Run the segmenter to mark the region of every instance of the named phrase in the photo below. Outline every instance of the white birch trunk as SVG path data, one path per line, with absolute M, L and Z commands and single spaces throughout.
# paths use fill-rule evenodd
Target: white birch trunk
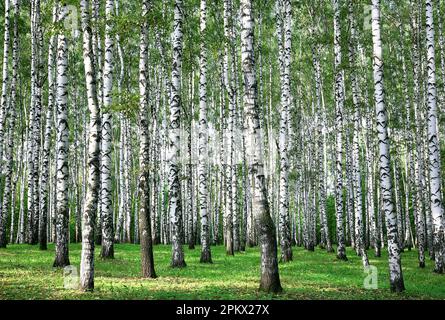
M 380 24 L 380 0 L 372 0 L 372 28 L 373 50 L 374 57 L 373 61 L 374 93 L 376 109 L 379 155 L 379 164 L 380 184 L 381 194 L 386 221 L 388 245 L 390 283 L 391 291 L 400 292 L 405 290 L 404 286 L 401 263 L 400 250 L 398 243 L 398 237 L 396 219 L 392 197 L 392 184 L 390 170 L 390 149 L 387 125 L 388 120 L 385 102 L 383 79 L 383 61 L 381 37 Z

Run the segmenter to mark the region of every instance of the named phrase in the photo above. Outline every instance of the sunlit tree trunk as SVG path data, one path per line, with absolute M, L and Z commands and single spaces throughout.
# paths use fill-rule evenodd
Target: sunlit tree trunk
M 415 191 L 413 191 L 413 202 L 415 205 L 414 217 L 415 216 L 416 231 L 418 251 L 419 267 L 424 268 L 425 266 L 425 233 L 424 214 L 422 200 L 423 191 L 422 184 L 423 177 L 422 144 L 422 132 L 420 92 L 420 81 L 419 36 L 419 28 L 416 10 L 417 6 L 413 4 L 411 13 L 413 40 L 413 71 L 414 97 L 413 101 L 415 129 L 416 139 L 416 151 L 413 156 L 415 184 Z
M 182 45 L 183 33 L 182 29 L 183 21 L 183 4 L 182 0 L 175 0 L 174 11 L 173 42 L 173 61 L 170 102 L 170 109 L 169 134 L 168 140 L 169 148 L 168 152 L 169 170 L 168 178 L 169 180 L 169 214 L 171 223 L 172 233 L 171 237 L 172 243 L 172 254 L 171 267 L 186 267 L 181 240 L 182 212 L 180 174 L 180 151 L 181 109 L 182 105 L 181 100 L 181 81 L 182 59 Z
M 49 167 L 50 153 L 53 123 L 53 116 L 55 104 L 54 100 L 55 82 L 54 84 L 55 47 L 57 38 L 56 35 L 51 35 L 49 44 L 48 55 L 48 103 L 46 113 L 46 122 L 44 138 L 44 144 L 42 156 L 42 166 L 40 188 L 41 209 L 39 219 L 39 242 L 41 250 L 47 250 L 47 221 L 49 209 L 49 186 L 48 182 L 49 176 Z M 53 23 L 55 23 L 57 19 L 59 2 L 56 2 L 53 8 Z
M 365 248 L 366 246 L 364 234 L 362 203 L 362 188 L 360 162 L 360 148 L 359 144 L 360 124 L 361 117 L 360 112 L 360 98 L 359 85 L 355 70 L 357 65 L 355 61 L 356 51 L 356 34 L 353 2 L 349 0 L 349 7 L 350 33 L 349 54 L 349 62 L 352 70 L 350 76 L 352 84 L 352 97 L 354 110 L 353 119 L 354 126 L 352 159 L 354 195 L 355 219 L 355 236 L 357 249 L 362 257 L 362 262 L 364 267 L 368 267 L 369 263 L 367 253 Z
M 390 163 L 390 149 L 387 125 L 388 125 L 388 120 L 386 108 L 383 81 L 383 61 L 381 37 L 380 24 L 380 0 L 372 0 L 372 27 L 373 53 L 374 57 L 373 61 L 374 93 L 376 109 L 379 155 L 379 167 L 381 195 L 383 202 L 383 210 L 385 214 L 387 231 L 390 280 L 391 291 L 400 292 L 405 290 L 403 279 L 401 263 L 400 250 L 398 243 L 398 237 L 396 219 L 393 203 L 392 194 L 392 187 Z
M 99 201 L 100 175 L 100 138 L 101 124 L 100 109 L 98 99 L 95 58 L 94 58 L 92 42 L 92 31 L 90 21 L 89 0 L 81 0 L 80 4 L 83 39 L 83 54 L 84 70 L 86 81 L 86 88 L 89 113 L 87 161 L 87 183 L 86 196 L 84 208 L 82 215 L 82 246 L 80 272 L 80 279 L 81 289 L 86 290 L 93 290 L 94 286 L 94 234 L 96 223 L 96 215 Z
M 12 57 L 12 76 L 9 109 L 6 108 L 6 94 L 8 78 L 8 72 L 7 68 L 8 58 L 9 32 L 9 17 L 9 0 L 5 0 L 5 33 L 4 50 L 3 73 L 2 95 L 0 105 L 1 111 L 0 118 L 0 148 L 2 148 L 5 141 L 6 153 L 6 162 L 3 169 L 2 151 L 0 150 L 0 170 L 4 169 L 0 174 L 4 173 L 4 183 L 3 198 L 0 210 L 0 247 L 6 247 L 7 239 L 7 233 L 6 229 L 8 214 L 11 210 L 11 229 L 13 229 L 14 211 L 14 203 L 11 199 L 13 192 L 12 174 L 13 164 L 13 159 L 15 115 L 17 96 L 17 78 L 18 58 L 17 54 L 18 46 L 18 37 L 17 20 L 19 12 L 19 5 L 17 0 L 14 0 L 14 31 Z M 7 139 L 4 139 L 5 130 L 2 129 L 6 126 L 6 112 L 9 117 Z M 9 207 L 12 202 L 12 208 Z
M 434 231 L 434 243 L 433 247 L 435 255 L 435 267 L 434 271 L 438 273 L 445 273 L 445 226 L 443 202 L 441 188 L 441 172 L 439 144 L 438 137 L 437 114 L 436 95 L 437 97 L 436 86 L 435 61 L 435 45 L 433 13 L 433 5 L 432 0 L 426 0 L 426 21 L 427 43 L 427 54 L 428 86 L 427 106 L 428 142 L 430 190 L 431 202 L 430 202 Z
M 411 115 L 411 102 L 408 89 L 407 66 L 406 68 L 405 52 L 403 44 L 401 45 L 402 52 L 401 56 L 402 62 L 403 90 L 406 113 L 405 134 L 405 144 L 407 151 L 407 158 L 405 164 L 405 172 L 406 178 L 404 191 L 405 193 L 405 232 L 403 242 L 404 246 L 410 250 L 413 245 L 412 240 L 411 242 L 412 234 L 411 230 L 410 209 L 409 202 L 413 192 L 414 183 L 413 160 L 412 140 L 413 138 L 412 134 Z M 403 30 L 400 24 L 399 31 L 400 35 L 403 35 Z M 415 207 L 413 202 L 413 208 Z
M 281 85 L 281 96 L 280 102 L 281 106 L 280 115 L 280 129 L 279 144 L 280 166 L 280 171 L 279 190 L 280 194 L 279 205 L 279 227 L 281 251 L 281 262 L 288 262 L 292 260 L 291 238 L 290 234 L 289 211 L 289 202 L 288 179 L 289 174 L 288 145 L 288 123 L 290 95 L 290 67 L 291 45 L 291 29 L 290 31 L 291 10 L 290 1 L 286 0 L 278 0 L 277 3 L 277 30 L 279 50 L 279 57 Z
M 113 52 L 114 44 L 112 32 L 112 23 L 114 7 L 114 0 L 107 0 L 105 4 L 105 14 L 106 18 L 105 29 L 105 43 L 104 47 L 105 51 L 103 70 L 103 92 L 102 96 L 103 102 L 103 106 L 106 111 L 102 112 L 101 127 L 101 137 L 100 172 L 100 223 L 102 224 L 98 230 L 102 230 L 102 248 L 103 257 L 113 257 L 113 225 L 112 221 L 113 213 L 113 199 L 111 175 L 112 165 L 111 153 L 112 151 L 112 116 L 108 109 L 111 105 L 112 101 L 112 77 L 114 65 Z M 115 236 L 119 236 L 118 231 Z
M 69 198 L 68 191 L 69 187 L 68 140 L 69 133 L 68 122 L 68 108 L 67 104 L 68 100 L 68 80 L 67 76 L 68 68 L 68 53 L 67 38 L 63 33 L 59 33 L 57 41 L 57 84 L 56 97 L 57 109 L 56 126 L 57 130 L 56 147 L 57 157 L 56 172 L 56 249 L 54 267 L 64 267 L 70 264 L 69 257 Z M 63 21 L 66 17 L 68 11 L 65 4 L 60 9 L 58 21 Z
M 199 184 L 199 202 L 201 218 L 201 245 L 202 245 L 200 262 L 205 263 L 212 263 L 210 247 L 209 225 L 207 196 L 209 190 L 207 186 L 208 181 L 207 168 L 208 152 L 207 148 L 208 138 L 207 113 L 207 82 L 206 78 L 207 74 L 207 53 L 205 41 L 205 36 L 207 31 L 206 26 L 206 19 L 207 11 L 206 0 L 201 0 L 200 9 L 200 28 L 201 42 L 200 63 L 199 102 L 199 162 L 198 166 Z
M 9 73 L 8 64 L 9 58 L 10 36 L 10 0 L 4 0 L 4 33 L 3 50 L 2 73 L 2 88 L 0 102 L 0 166 L 2 165 L 3 159 L 4 136 L 5 136 L 6 121 L 8 110 L 8 100 Z M 0 215 L 0 223 L 2 223 L 2 215 Z M 4 244 L 0 243 L 0 247 Z
M 141 259 L 142 277 L 156 278 L 153 255 L 152 236 L 150 213 L 150 203 L 149 199 L 150 194 L 149 185 L 149 154 L 148 117 L 148 98 L 147 94 L 148 86 L 148 55 L 148 24 L 147 17 L 151 8 L 151 4 L 149 0 L 144 0 L 142 4 L 142 21 L 140 37 L 139 54 L 139 91 L 140 95 L 139 100 L 140 105 L 139 116 L 140 152 L 140 161 L 139 192 L 140 200 L 139 223 L 141 250 Z
M 232 27 L 233 21 L 231 17 L 232 15 L 232 4 L 231 0 L 224 0 L 224 36 L 226 40 L 225 44 L 223 64 L 224 72 L 224 87 L 228 95 L 228 104 L 229 108 L 228 113 L 228 119 L 227 123 L 228 127 L 225 131 L 226 158 L 225 165 L 225 185 L 226 189 L 225 196 L 225 236 L 226 252 L 229 256 L 234 254 L 233 232 L 233 197 L 232 178 L 233 172 L 232 168 L 233 148 L 233 136 L 235 105 L 234 86 L 233 79 L 234 75 L 229 72 L 229 56 L 232 51 L 231 48 L 233 40 Z
M 31 3 L 31 101 L 29 123 L 30 128 L 28 132 L 28 141 L 29 145 L 28 152 L 28 194 L 27 200 L 28 204 L 27 237 L 28 244 L 36 244 L 38 241 L 39 204 L 39 191 L 38 193 L 39 173 L 40 140 L 41 94 L 41 77 L 40 70 L 41 60 L 40 35 L 41 31 L 40 10 L 40 0 L 33 0 Z
M 347 260 L 345 246 L 343 223 L 343 176 L 342 159 L 343 119 L 343 106 L 344 102 L 343 87 L 343 74 L 340 68 L 341 64 L 341 49 L 340 45 L 341 41 L 340 28 L 340 17 L 339 0 L 333 0 L 334 10 L 334 48 L 335 58 L 334 62 L 335 70 L 335 109 L 336 115 L 335 119 L 336 135 L 336 191 L 335 195 L 336 209 L 337 233 L 337 240 L 338 244 L 337 251 L 337 258 L 343 260 Z
M 261 271 L 260 290 L 268 292 L 278 292 L 282 290 L 280 282 L 278 270 L 277 247 L 275 228 L 272 220 L 270 216 L 263 162 L 262 139 L 260 132 L 257 96 L 257 87 L 255 75 L 255 67 L 253 47 L 254 23 L 252 12 L 252 0 L 240 0 L 241 18 L 241 60 L 244 77 L 244 107 L 246 111 L 247 129 L 247 141 L 246 148 L 249 165 L 249 170 L 254 175 L 255 179 L 253 206 L 253 210 L 259 235 L 259 239 L 261 251 Z

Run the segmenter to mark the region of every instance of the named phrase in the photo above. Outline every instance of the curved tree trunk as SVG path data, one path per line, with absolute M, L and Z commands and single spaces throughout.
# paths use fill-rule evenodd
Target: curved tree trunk
M 278 292 L 282 291 L 278 270 L 277 247 L 276 237 L 274 224 L 270 215 L 264 171 L 262 144 L 262 139 L 260 131 L 257 96 L 257 88 L 255 74 L 255 68 L 253 47 L 254 27 L 254 22 L 252 12 L 252 0 L 241 0 L 240 4 L 241 8 L 241 34 L 242 68 L 244 76 L 244 106 L 246 111 L 247 129 L 248 131 L 246 148 L 249 165 L 249 171 L 254 175 L 255 179 L 253 202 L 253 210 L 258 231 L 261 250 L 261 271 L 260 290 L 268 292 Z

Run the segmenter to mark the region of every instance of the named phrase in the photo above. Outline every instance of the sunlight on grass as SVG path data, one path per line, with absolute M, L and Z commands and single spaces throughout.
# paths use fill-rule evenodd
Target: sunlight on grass
M 387 261 L 386 251 L 381 258 L 374 258 L 372 251 L 369 252 L 370 263 L 378 268 L 378 290 L 367 290 L 363 288 L 364 273 L 361 264 L 361 258 L 356 256 L 353 251 L 348 250 L 348 261 L 338 261 L 335 256 L 317 248 L 315 252 L 308 252 L 301 248 L 294 248 L 294 262 L 280 264 L 280 274 L 284 293 L 275 296 L 258 292 L 259 268 L 259 253 L 257 248 L 250 248 L 244 253 L 237 254 L 233 257 L 227 256 L 223 247 L 212 247 L 213 265 L 199 264 L 200 248 L 190 250 L 184 247 L 187 265 L 186 269 L 174 269 L 170 267 L 170 246 L 159 245 L 155 247 L 154 254 L 157 279 L 143 279 L 140 275 L 140 249 L 138 245 L 120 244 L 115 246 L 116 258 L 112 260 L 103 260 L 98 257 L 101 248 L 96 248 L 95 290 L 91 293 L 83 293 L 77 290 L 64 289 L 63 270 L 51 268 L 54 257 L 54 245 L 50 244 L 48 251 L 40 251 L 37 246 L 21 245 L 11 245 L 6 249 L 0 249 L 0 299 L 272 299 L 445 299 L 445 276 L 432 273 L 433 264 L 429 260 L 426 269 L 418 269 L 417 264 L 417 251 L 404 252 L 402 260 L 406 289 L 404 294 L 393 294 L 389 292 Z M 72 265 L 79 267 L 81 244 L 71 244 L 70 249 L 70 260 Z

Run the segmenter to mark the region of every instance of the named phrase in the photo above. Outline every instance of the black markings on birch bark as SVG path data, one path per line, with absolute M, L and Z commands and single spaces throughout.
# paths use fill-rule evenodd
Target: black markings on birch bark
M 113 200 L 111 174 L 111 166 L 112 162 L 111 158 L 112 138 L 112 116 L 109 110 L 112 102 L 112 84 L 114 64 L 113 50 L 114 46 L 113 35 L 112 36 L 113 28 L 112 22 L 114 9 L 114 0 L 107 0 L 105 3 L 105 37 L 104 42 L 105 56 L 103 68 L 103 91 L 102 95 L 103 103 L 103 110 L 101 122 L 100 169 L 100 215 L 98 232 L 101 232 L 102 247 L 101 254 L 102 258 L 114 258 L 114 250 L 113 243 L 114 239 L 113 220 Z M 116 229 L 116 236 L 119 236 L 119 232 Z
M 171 226 L 172 254 L 171 266 L 181 268 L 186 266 L 181 238 L 182 214 L 182 207 L 181 186 L 179 178 L 180 174 L 180 140 L 181 118 L 181 80 L 182 58 L 182 45 L 183 33 L 182 28 L 184 16 L 183 15 L 183 4 L 182 0 L 175 0 L 174 8 L 173 41 L 173 58 L 170 103 L 170 111 L 168 145 L 169 149 L 168 151 L 169 171 L 168 175 L 169 185 L 169 214 Z
M 400 252 L 396 220 L 392 196 L 392 181 L 390 171 L 390 166 L 391 162 L 390 155 L 390 149 L 387 124 L 388 120 L 385 102 L 383 79 L 383 61 L 381 37 L 380 22 L 380 0 L 372 0 L 372 18 L 373 60 L 374 94 L 376 108 L 377 126 L 379 150 L 379 171 L 381 195 L 386 222 L 387 231 L 388 253 L 391 291 L 400 292 L 405 290 L 402 272 Z
M 92 31 L 90 17 L 90 4 L 89 0 L 81 0 L 80 4 L 81 14 L 81 23 L 83 38 L 83 55 L 88 107 L 90 115 L 88 129 L 88 153 L 87 158 L 88 174 L 86 194 L 84 209 L 82 215 L 82 246 L 80 272 L 80 285 L 82 290 L 89 291 L 94 289 L 94 233 L 96 225 L 96 215 L 99 201 L 100 175 L 100 136 L 101 124 L 100 109 L 98 99 L 96 65 L 93 49 L 92 37 Z
M 28 131 L 28 197 L 27 201 L 28 205 L 26 233 L 27 243 L 35 245 L 38 241 L 39 204 L 39 168 L 40 146 L 41 89 L 41 83 L 40 79 L 41 67 L 41 35 L 40 0 L 33 0 L 31 3 L 31 100 L 29 120 L 30 128 Z
M 415 189 L 413 192 L 413 203 L 415 204 L 414 211 L 417 239 L 419 263 L 419 267 L 424 268 L 425 266 L 425 236 L 424 213 L 422 205 L 422 196 L 423 192 L 422 187 L 423 174 L 422 147 L 422 128 L 420 106 L 420 69 L 419 46 L 419 26 L 418 22 L 419 18 L 416 11 L 417 7 L 413 4 L 411 14 L 411 21 L 413 40 L 413 48 L 412 52 L 413 66 L 413 72 L 414 96 L 413 100 L 414 118 L 416 133 L 416 151 L 413 158 L 415 183 Z
M 42 157 L 42 168 L 40 184 L 40 191 L 41 207 L 39 219 L 39 242 L 41 250 L 47 250 L 47 224 L 49 208 L 49 183 L 48 185 L 49 173 L 50 151 L 52 134 L 53 122 L 52 120 L 56 105 L 54 102 L 54 97 L 56 86 L 54 79 L 55 75 L 55 70 L 54 66 L 55 62 L 55 56 L 56 42 L 57 38 L 56 35 L 51 35 L 48 50 L 48 101 L 46 113 L 46 122 L 44 138 L 44 143 Z M 55 2 L 53 9 L 53 23 L 57 22 L 59 7 L 59 3 Z
M 352 164 L 354 196 L 354 206 L 355 210 L 354 214 L 355 220 L 349 222 L 355 224 L 355 228 L 356 250 L 362 258 L 363 267 L 368 267 L 369 263 L 366 250 L 366 246 L 364 232 L 362 205 L 362 188 L 360 162 L 360 153 L 359 140 L 361 116 L 360 111 L 361 102 L 359 83 L 355 72 L 357 64 L 355 60 L 357 44 L 356 43 L 356 30 L 354 14 L 354 6 L 352 1 L 349 1 L 349 15 L 350 31 L 349 54 L 349 60 L 351 71 L 350 77 L 352 84 L 352 97 L 354 110 L 353 117 L 354 128 L 353 141 Z
M 8 103 L 7 99 L 8 97 L 9 75 L 8 62 L 9 58 L 10 38 L 10 13 L 11 9 L 10 0 L 5 0 L 4 5 L 4 33 L 3 50 L 2 73 L 2 88 L 0 102 L 0 168 L 4 167 L 3 166 L 3 151 L 5 130 L 6 118 L 8 111 Z
M 69 259 L 69 197 L 68 193 L 69 175 L 68 150 L 68 92 L 67 88 L 68 80 L 67 76 L 68 68 L 68 43 L 67 38 L 64 33 L 59 31 L 57 38 L 56 98 L 57 109 L 56 124 L 56 154 L 57 156 L 56 169 L 56 249 L 54 267 L 64 267 L 70 264 Z M 58 14 L 58 21 L 62 21 L 66 18 L 67 12 L 66 5 L 62 5 Z
M 279 190 L 280 194 L 279 205 L 279 228 L 281 251 L 281 257 L 280 261 L 284 262 L 288 262 L 292 260 L 292 254 L 289 215 L 289 202 L 288 179 L 289 174 L 288 145 L 288 123 L 290 95 L 290 66 L 291 44 L 291 8 L 289 0 L 278 0 L 276 4 L 277 6 L 277 32 L 279 51 L 279 58 L 281 85 L 281 92 L 280 103 L 281 107 L 280 114 L 280 132 L 279 143 L 280 165 L 280 175 Z
M 6 247 L 7 241 L 7 231 L 6 229 L 8 214 L 11 210 L 11 239 L 12 239 L 14 216 L 14 202 L 12 198 L 14 186 L 12 179 L 13 157 L 15 116 L 17 96 L 18 41 L 18 31 L 17 27 L 19 10 L 18 0 L 14 0 L 14 23 L 13 30 L 14 28 L 12 55 L 12 78 L 10 88 L 10 101 L 7 103 L 8 73 L 9 39 L 10 17 L 10 5 L 9 0 L 5 1 L 5 20 L 4 25 L 5 29 L 4 40 L 3 73 L 2 92 L 0 104 L 0 176 L 4 176 L 4 183 L 3 198 L 0 204 L 0 247 Z M 6 147 L 5 153 L 6 157 L 6 161 L 3 168 L 3 146 Z M 6 138 L 5 137 L 5 127 L 8 127 Z M 9 122 L 6 121 L 9 115 Z M 9 109 L 7 106 L 9 103 Z
M 231 0 L 224 0 L 224 32 L 225 42 L 223 64 L 223 78 L 224 88 L 228 96 L 228 114 L 225 118 L 226 125 L 229 128 L 225 128 L 224 141 L 227 152 L 224 162 L 225 170 L 225 211 L 225 235 L 226 253 L 229 255 L 234 255 L 233 222 L 233 216 L 236 212 L 233 212 L 233 202 L 234 194 L 233 177 L 232 162 L 234 154 L 234 141 L 233 136 L 235 107 L 234 76 L 233 59 L 234 59 L 232 47 L 234 42 L 233 35 L 232 2 Z M 230 61 L 230 55 L 232 59 Z M 224 113 L 226 114 L 224 107 Z
M 430 204 L 434 230 L 433 232 L 434 240 L 433 248 L 429 247 L 430 252 L 434 249 L 435 263 L 434 271 L 438 273 L 445 273 L 445 226 L 443 200 L 441 188 L 441 173 L 440 156 L 437 126 L 437 106 L 436 102 L 437 94 L 436 86 L 435 47 L 435 35 L 433 13 L 433 0 L 426 0 L 426 30 L 427 52 L 427 73 L 428 78 L 427 89 L 427 116 L 428 138 L 429 177 L 430 189 Z
M 208 158 L 208 152 L 207 148 L 208 140 L 207 109 L 207 57 L 207 53 L 205 41 L 206 37 L 206 15 L 207 13 L 206 0 L 201 0 L 200 7 L 200 33 L 201 37 L 200 68 L 199 97 L 199 162 L 198 166 L 199 184 L 199 200 L 201 219 L 201 246 L 202 244 L 200 263 L 212 263 L 211 255 L 209 231 L 209 219 L 208 214 L 209 208 L 207 200 L 208 188 L 207 162 Z
M 264 171 L 262 144 L 262 139 L 260 133 L 259 118 L 257 100 L 257 87 L 255 75 L 255 67 L 253 47 L 254 23 L 252 12 L 252 0 L 241 0 L 240 4 L 241 16 L 241 57 L 242 69 L 244 76 L 244 94 L 243 99 L 246 112 L 247 128 L 247 140 L 246 149 L 249 165 L 249 170 L 255 177 L 255 181 L 253 201 L 253 210 L 259 235 L 259 241 L 261 249 L 261 271 L 260 290 L 268 292 L 278 292 L 282 291 L 278 270 L 277 247 L 275 228 L 270 215 Z
M 335 195 L 336 209 L 337 235 L 337 241 L 338 245 L 337 250 L 337 258 L 343 260 L 347 260 L 345 246 L 343 223 L 343 175 L 342 160 L 343 120 L 343 106 L 344 102 L 343 87 L 343 74 L 340 68 L 341 62 L 341 51 L 340 44 L 341 40 L 340 29 L 340 17 L 339 0 L 333 0 L 334 12 L 334 51 L 335 57 L 334 61 L 335 69 L 335 105 L 336 115 L 335 119 L 336 133 L 336 191 Z
M 148 75 L 148 46 L 147 42 L 148 30 L 148 25 L 147 16 L 151 8 L 151 2 L 148 0 L 144 0 L 142 4 L 142 19 L 139 50 L 139 100 L 140 108 L 139 112 L 140 160 L 139 193 L 140 200 L 139 217 L 139 226 L 141 249 L 141 261 L 142 277 L 156 278 L 154 266 L 150 212 L 150 208 L 149 161 L 150 160 L 149 151 L 148 121 L 147 117 L 148 113 L 148 83 L 147 79 Z

